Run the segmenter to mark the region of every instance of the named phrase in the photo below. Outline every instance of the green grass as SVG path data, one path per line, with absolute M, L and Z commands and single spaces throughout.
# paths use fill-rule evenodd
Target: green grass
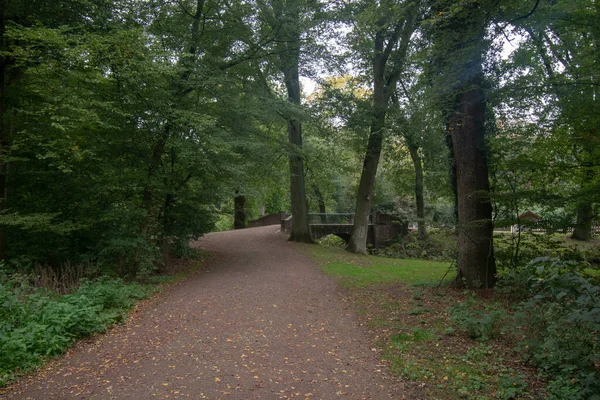
M 448 272 L 451 263 L 409 259 L 396 259 L 374 256 L 363 256 L 351 254 L 342 249 L 311 246 L 312 256 L 322 267 L 324 272 L 340 279 L 340 283 L 345 286 L 358 287 L 399 282 L 412 285 L 434 285 L 439 283 L 447 272 L 445 280 L 451 281 L 455 276 L 455 270 Z
M 435 399 L 508 399 L 529 398 L 528 377 L 513 368 L 514 363 L 505 363 L 505 357 L 512 358 L 511 346 L 498 343 L 485 344 L 465 338 L 461 331 L 450 318 L 448 311 L 451 305 L 465 300 L 463 293 L 445 285 L 438 289 L 439 281 L 450 282 L 457 276 L 450 263 L 415 259 L 398 259 L 386 257 L 354 255 L 336 247 L 306 246 L 305 250 L 321 267 L 325 273 L 336 278 L 339 284 L 345 287 L 365 324 L 372 332 L 376 346 L 391 373 L 402 378 L 412 393 L 418 393 L 420 397 Z

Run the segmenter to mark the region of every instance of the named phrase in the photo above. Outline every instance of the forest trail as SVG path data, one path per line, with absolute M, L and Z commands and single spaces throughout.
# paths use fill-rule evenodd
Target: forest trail
M 372 351 L 364 328 L 360 326 L 350 304 L 346 302 L 333 281 L 322 274 L 318 267 L 292 243 L 288 243 L 275 225 L 267 227 L 208 234 L 194 245 L 213 253 L 206 269 L 180 282 L 138 309 L 126 323 L 111 329 L 108 333 L 80 343 L 65 355 L 29 377 L 0 392 L 0 398 L 17 399 L 149 399 L 154 398 L 187 399 L 386 399 L 404 397 L 378 364 L 378 353 Z

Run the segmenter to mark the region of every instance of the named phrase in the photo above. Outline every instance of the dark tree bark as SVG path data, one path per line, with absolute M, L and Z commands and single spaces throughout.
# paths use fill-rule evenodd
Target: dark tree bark
M 433 32 L 435 47 L 433 64 L 438 68 L 440 86 L 439 90 L 444 94 L 444 104 L 447 114 L 447 130 L 450 138 L 455 171 L 458 217 L 458 270 L 457 281 L 470 287 L 492 287 L 496 280 L 496 268 L 493 249 L 492 205 L 490 200 L 485 127 L 486 101 L 483 86 L 484 81 L 482 56 L 485 51 L 484 35 L 487 26 L 486 7 L 494 6 L 492 2 L 472 3 L 462 5 L 465 11 L 439 21 Z M 435 15 L 444 15 L 453 2 L 444 0 L 438 2 L 434 8 Z
M 6 11 L 7 1 L 0 0 L 0 82 L 0 212 L 6 209 L 6 195 L 7 165 L 5 161 L 7 143 L 8 129 L 6 118 L 7 104 L 7 94 L 6 92 L 8 80 L 7 73 L 8 75 L 7 65 L 9 61 L 3 53 L 6 49 L 5 29 L 6 25 Z M 0 261 L 6 258 L 6 235 L 4 227 L 0 225 Z
M 458 222 L 459 230 L 458 234 L 459 248 L 458 262 L 459 272 L 457 278 L 460 282 L 464 279 L 467 286 L 474 287 L 478 286 L 491 287 L 496 283 L 496 269 L 493 251 L 493 238 L 492 205 L 490 199 L 486 147 L 484 135 L 485 101 L 483 90 L 477 80 L 469 80 L 463 84 L 461 88 L 464 92 L 458 95 L 455 113 L 449 118 L 448 127 L 452 138 L 456 168 L 458 207 Z
M 245 205 L 246 199 L 244 195 L 240 195 L 239 192 L 236 192 L 236 196 L 234 198 L 234 229 L 242 229 L 246 228 L 246 224 Z
M 574 240 L 589 241 L 592 237 L 592 223 L 596 215 L 594 213 L 593 204 L 589 194 L 583 193 L 580 201 L 577 207 L 577 218 L 571 238 L 576 239 Z M 584 187 L 589 185 L 593 182 L 595 174 L 591 166 L 584 172 Z M 588 152 L 584 152 L 588 159 L 593 156 Z
M 374 84 L 373 97 L 373 113 L 368 141 L 357 196 L 354 222 L 351 237 L 347 245 L 346 250 L 353 253 L 366 254 L 367 248 L 368 225 L 371 203 L 371 198 L 382 147 L 386 116 L 388 108 L 388 103 L 395 88 L 398 77 L 402 70 L 408 49 L 408 42 L 415 28 L 416 11 L 412 9 L 407 12 L 404 19 L 398 23 L 390 36 L 386 38 L 387 26 L 386 21 L 380 21 L 380 27 L 375 36 L 375 53 L 373 59 L 373 80 Z M 394 62 L 392 67 L 387 68 L 388 60 L 399 42 L 399 47 L 393 55 Z
M 418 227 L 418 239 L 422 240 L 426 238 L 427 234 L 425 222 L 424 203 L 424 197 L 423 193 L 424 189 L 423 182 L 423 173 L 422 160 L 417 147 L 409 141 L 408 147 L 415 170 L 415 193 L 417 209 Z
M 302 126 L 301 121 L 294 119 L 288 119 L 288 139 L 292 149 L 289 154 L 290 180 L 291 209 L 293 217 L 292 222 L 292 229 L 289 241 L 309 243 L 313 243 L 310 233 L 308 221 L 304 169 L 304 164 L 301 153 L 302 147 Z M 295 104 L 300 104 L 300 86 L 299 79 L 298 66 L 297 64 L 284 71 L 285 80 L 289 101 Z
M 448 130 L 446 130 L 445 138 L 445 142 L 448 149 L 448 161 L 449 175 L 451 187 L 453 195 L 453 212 L 455 228 L 455 233 L 458 233 L 458 196 L 457 192 L 456 169 L 456 164 L 454 156 L 454 151 L 452 142 L 452 138 Z
M 576 240 L 587 241 L 591 239 L 592 233 L 593 205 L 589 202 L 583 202 L 577 209 L 577 220 L 572 236 L 571 234 L 571 238 Z
M 297 242 L 313 243 L 308 222 L 308 213 L 303 159 L 302 154 L 302 123 L 297 117 L 288 117 L 288 139 L 290 146 L 289 158 L 290 174 L 290 189 L 292 220 L 292 228 L 289 240 Z M 301 105 L 301 93 L 299 77 L 300 47 L 300 12 L 298 2 L 290 2 L 285 9 L 274 10 L 284 21 L 280 29 L 280 36 L 276 39 L 282 42 L 282 50 L 280 54 L 280 60 L 289 102 L 297 106 Z
M 313 186 L 315 196 L 316 196 L 319 209 L 321 223 L 325 224 L 327 221 L 326 212 L 326 207 L 324 198 L 319 188 L 315 183 Z

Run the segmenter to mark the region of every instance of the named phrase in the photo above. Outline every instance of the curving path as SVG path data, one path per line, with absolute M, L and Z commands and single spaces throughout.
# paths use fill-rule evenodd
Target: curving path
M 365 331 L 358 323 L 350 305 L 345 302 L 333 281 L 322 274 L 318 268 L 278 231 L 277 226 L 208 234 L 195 244 L 214 254 L 206 270 L 186 279 L 140 308 L 127 323 L 78 345 L 67 354 L 31 376 L 0 392 L 0 398 L 17 399 L 276 399 L 386 399 L 403 397 L 378 365 L 377 353 L 371 351 Z

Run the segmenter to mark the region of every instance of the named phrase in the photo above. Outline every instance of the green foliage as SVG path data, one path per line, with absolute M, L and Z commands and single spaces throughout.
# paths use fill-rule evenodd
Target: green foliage
M 585 398 L 600 391 L 600 377 L 598 373 L 597 366 L 600 361 L 600 345 L 597 334 L 600 330 L 600 287 L 592 284 L 580 274 L 576 264 L 550 258 L 538 258 L 528 264 L 523 273 L 528 276 L 527 283 L 529 298 L 519 305 L 516 317 L 526 331 L 527 338 L 520 346 L 527 360 L 538 366 L 548 377 L 559 376 L 568 379 L 561 381 L 567 385 L 554 382 L 550 388 L 558 399 L 562 390 L 568 390 L 576 398 Z
M 498 304 L 486 304 L 484 307 L 478 306 L 477 301 L 473 294 L 468 294 L 467 299 L 450 307 L 449 312 L 452 321 L 458 325 L 470 338 L 479 340 L 483 342 L 499 337 L 504 333 L 505 323 L 507 319 L 507 314 Z
M 127 309 L 133 305 L 135 300 L 145 298 L 152 292 L 151 288 L 134 283 L 127 284 L 118 279 L 102 278 L 92 281 L 83 281 L 76 292 L 61 296 L 44 289 L 37 289 L 29 286 L 27 276 L 13 275 L 0 284 L 0 385 L 9 381 L 14 373 L 27 370 L 38 365 L 48 358 L 61 354 L 72 344 L 75 339 L 87 336 L 95 332 L 102 332 L 112 323 L 122 321 Z
M 529 232 L 521 232 L 520 236 L 507 234 L 494 234 L 495 254 L 496 260 L 500 271 L 500 275 L 511 274 L 513 270 L 520 270 L 530 260 L 540 257 L 552 257 L 561 259 L 563 261 L 570 261 L 578 263 L 578 265 L 583 266 L 589 265 L 596 266 L 600 265 L 600 247 L 592 244 L 587 244 L 571 240 L 560 234 L 544 234 Z
M 261 91 L 248 84 L 247 75 L 256 72 L 249 62 L 244 63 L 236 43 L 249 43 L 251 32 L 235 21 L 253 9 L 231 5 L 223 15 L 219 7 L 205 6 L 204 22 L 218 27 L 217 31 L 207 26 L 203 35 L 192 34 L 193 22 L 184 5 L 163 3 L 155 9 L 140 4 L 124 5 L 120 3 L 76 1 L 67 9 L 44 0 L 41 8 L 10 6 L 9 23 L 2 32 L 3 79 L 2 108 L 2 165 L 10 164 L 0 223 L 7 239 L 5 257 L 13 263 L 58 265 L 67 262 L 97 261 L 106 272 L 127 276 L 147 277 L 160 264 L 169 244 L 175 244 L 180 255 L 187 242 L 214 228 L 214 206 L 229 196 L 245 177 L 245 170 L 257 160 L 248 156 L 250 147 L 262 156 L 256 164 L 268 166 L 274 140 L 255 140 L 257 121 L 270 119 L 254 96 Z M 203 60 L 186 53 L 200 46 L 203 50 Z M 190 43 L 197 35 L 199 43 Z
M 401 238 L 397 243 L 393 243 L 385 248 L 373 250 L 375 254 L 388 257 L 401 258 L 410 258 L 440 261 L 451 261 L 456 259 L 457 251 L 457 243 L 456 238 L 451 231 L 440 230 L 431 230 L 426 239 L 420 240 L 416 240 L 416 234 L 412 233 Z
M 328 235 L 319 239 L 315 241 L 320 245 L 325 247 L 340 248 L 344 248 L 346 243 L 345 242 L 345 241 L 337 236 L 332 234 L 333 235 Z
M 532 261 L 524 267 L 516 269 L 502 276 L 500 283 L 501 290 L 512 293 L 523 299 L 516 307 L 516 312 L 510 317 L 497 305 L 481 307 L 471 295 L 464 302 L 451 306 L 449 312 L 453 321 L 472 338 L 484 341 L 507 334 L 519 342 L 517 349 L 525 360 L 533 364 L 549 380 L 548 393 L 555 399 L 571 398 L 576 399 L 586 399 L 600 390 L 597 366 L 600 361 L 600 343 L 597 338 L 600 327 L 600 286 L 595 285 L 581 275 L 581 267 L 575 262 L 546 257 L 540 257 Z M 507 326 L 514 326 L 519 328 L 511 332 L 502 330 Z M 507 397 L 512 391 L 507 391 Z
M 527 385 L 525 379 L 523 375 L 502 375 L 500 382 L 499 387 L 496 393 L 496 397 L 500 399 L 505 400 L 515 399 L 527 391 Z

